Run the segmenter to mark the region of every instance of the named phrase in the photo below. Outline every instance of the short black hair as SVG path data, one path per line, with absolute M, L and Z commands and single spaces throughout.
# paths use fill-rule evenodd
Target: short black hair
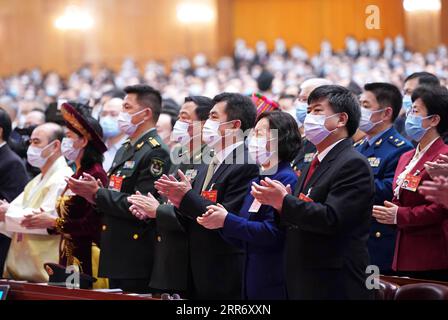
M 377 101 L 382 108 L 389 106 L 393 109 L 392 123 L 397 118 L 399 114 L 402 107 L 402 96 L 399 89 L 394 85 L 387 83 L 375 82 L 377 83 L 369 83 L 364 86 L 364 90 L 371 92 L 375 95 Z
M 169 115 L 171 119 L 171 126 L 174 127 L 175 123 L 177 120 L 179 113 L 180 108 L 179 106 L 173 99 L 169 98 L 170 99 L 163 99 L 162 102 L 162 106 L 161 113 Z
M 2 108 L 0 108 L 0 126 L 3 130 L 2 131 L 2 140 L 7 142 L 9 139 L 12 129 L 12 125 L 10 117 L 8 113 Z
M 136 84 L 138 85 L 127 86 L 124 90 L 126 94 L 137 94 L 137 102 L 142 106 L 146 108 L 150 108 L 153 114 L 153 119 L 156 123 L 158 119 L 161 112 L 162 97 L 159 91 L 150 86 L 141 84 Z
M 89 141 L 84 149 L 84 153 L 81 159 L 81 167 L 84 169 L 90 169 L 93 165 L 98 163 L 102 164 L 104 157 L 102 153 L 98 150 L 91 141 Z M 97 120 L 90 116 L 85 117 L 86 122 L 90 125 L 99 136 L 101 138 L 103 138 L 103 131 L 101 126 Z
M 280 161 L 285 161 L 290 162 L 294 160 L 298 153 L 301 147 L 302 142 L 297 123 L 295 119 L 288 113 L 283 112 L 276 110 L 277 111 L 264 112 L 259 115 L 256 122 L 258 123 L 261 119 L 265 118 L 269 121 L 269 125 L 270 129 L 278 129 L 278 157 Z
M 353 136 L 358 128 L 361 115 L 359 102 L 350 90 L 342 86 L 336 85 L 323 85 L 313 90 L 309 96 L 308 101 L 308 105 L 309 105 L 316 101 L 327 99 L 329 104 L 335 113 L 340 113 L 345 112 L 348 116 L 348 120 L 346 126 L 348 133 L 349 137 Z
M 214 103 L 213 100 L 208 97 L 204 96 L 186 96 L 185 99 L 184 103 L 191 102 L 195 103 L 196 105 L 195 113 L 197 117 L 200 121 L 205 121 L 208 119 L 210 111 L 213 107 Z
M 266 70 L 263 70 L 257 79 L 257 85 L 259 90 L 262 91 L 267 91 L 271 89 L 272 84 L 274 77 L 274 75 L 270 72 Z
M 124 99 L 124 98 L 126 94 L 127 93 L 122 90 L 118 89 L 112 89 L 103 93 L 102 95 L 104 98 L 104 96 L 112 98 L 117 98 Z
M 237 93 L 229 93 L 225 92 L 220 94 L 219 94 L 213 98 L 214 105 L 220 102 L 226 102 L 225 112 L 227 116 L 227 121 L 236 120 L 241 120 L 241 130 L 245 131 L 254 127 L 255 122 L 256 118 L 256 108 L 250 97 L 245 96 Z
M 347 88 L 348 89 L 355 95 L 358 96 L 362 93 L 362 89 L 355 81 L 351 80 L 348 85 Z
M 294 95 L 289 94 L 285 93 L 283 93 L 279 96 L 278 100 L 285 99 L 296 99 L 296 96 Z
M 423 102 L 428 112 L 428 116 L 431 115 L 439 115 L 440 121 L 437 127 L 437 130 L 440 135 L 444 135 L 447 131 L 448 127 L 448 89 L 444 87 L 440 86 L 423 85 L 416 88 L 413 93 L 411 98 L 413 102 L 420 98 Z
M 422 84 L 440 86 L 440 81 L 438 77 L 431 73 L 427 72 L 415 72 L 408 76 L 404 81 L 405 84 L 408 80 L 416 79 L 417 77 L 419 85 L 424 85 Z

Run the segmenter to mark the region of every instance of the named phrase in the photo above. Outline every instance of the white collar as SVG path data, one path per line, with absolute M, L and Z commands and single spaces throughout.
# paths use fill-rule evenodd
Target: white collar
M 441 137 L 437 137 L 429 143 L 423 150 L 420 150 L 420 144 L 417 145 L 414 157 L 419 157 L 419 156 L 424 154 L 435 142 L 435 141 L 439 139 Z
M 329 146 L 320 153 L 317 154 L 318 159 L 320 163 L 321 163 L 327 154 L 339 143 L 345 139 L 346 138 L 344 138 L 337 141 L 331 145 Z
M 216 153 L 215 156 L 218 161 L 219 164 L 221 164 L 234 150 L 242 144 L 245 142 L 243 141 L 239 141 L 235 143 Z
M 0 148 L 2 148 L 5 144 L 6 146 L 6 144 L 5 140 L 4 142 L 0 143 Z

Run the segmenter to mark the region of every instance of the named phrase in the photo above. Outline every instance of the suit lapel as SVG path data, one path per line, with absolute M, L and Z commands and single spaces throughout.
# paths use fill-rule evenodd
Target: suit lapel
M 417 170 L 421 172 L 425 171 L 424 164 L 428 161 L 432 161 L 439 155 L 439 151 L 440 149 L 444 144 L 443 140 L 440 138 L 438 138 L 420 159 L 416 164 L 414 168 L 410 171 L 413 175 Z
M 198 172 L 196 177 L 193 182 L 193 189 L 199 193 L 201 193 L 202 186 L 205 180 L 208 168 L 208 166 L 207 164 L 203 164 L 198 168 Z
M 246 151 L 244 143 L 242 144 L 241 144 L 230 153 L 219 166 L 218 168 L 211 178 L 208 186 L 206 187 L 209 188 L 213 184 L 220 180 L 220 177 L 230 168 L 232 164 L 236 164 L 237 155 L 241 152 L 243 152 L 245 158 L 243 159 L 246 159 Z
M 428 161 L 433 161 L 436 159 L 440 152 L 440 150 L 444 145 L 443 139 L 439 137 L 431 146 L 420 159 L 411 170 L 408 174 L 413 175 L 418 171 L 420 176 L 423 176 L 424 173 L 426 173 L 424 166 L 424 164 Z M 403 166 L 400 171 L 400 173 L 405 170 L 406 166 L 408 165 L 415 154 L 415 150 L 414 153 L 410 154 L 409 157 Z M 400 188 L 399 191 L 400 195 L 403 190 L 403 188 Z M 395 178 L 394 185 L 394 189 L 396 186 L 396 180 Z
M 301 193 L 304 188 L 314 185 L 315 182 L 330 168 L 332 163 L 342 151 L 348 148 L 353 144 L 352 139 L 348 138 L 338 143 L 324 158 L 321 164 L 317 167 L 309 181 L 307 185 L 303 185 L 304 181 L 309 170 L 310 165 L 309 164 L 306 170 L 306 174 L 304 174 L 302 179 L 300 183 L 301 184 L 299 189 Z

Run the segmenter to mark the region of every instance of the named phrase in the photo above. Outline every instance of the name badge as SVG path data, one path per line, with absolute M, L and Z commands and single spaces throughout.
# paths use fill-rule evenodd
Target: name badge
M 314 202 L 313 200 L 306 195 L 302 193 L 300 193 L 298 197 L 299 200 L 306 202 Z
M 217 201 L 217 190 L 212 190 L 208 191 L 202 191 L 201 194 L 202 197 L 208 200 L 216 203 Z
M 126 161 L 123 166 L 123 169 L 133 169 L 135 165 L 135 161 Z
M 315 155 L 315 153 L 306 153 L 304 156 L 304 161 L 305 163 L 312 162 L 313 159 Z
M 110 177 L 109 186 L 108 190 L 112 190 L 120 192 L 121 190 L 122 185 L 123 181 L 123 177 L 115 176 L 117 175 L 113 175 Z
M 368 160 L 372 168 L 373 167 L 378 167 L 380 165 L 381 159 L 379 158 L 373 157 L 369 157 Z
M 185 176 L 188 178 L 192 180 L 197 176 L 198 170 L 194 169 L 188 169 L 187 171 L 186 169 Z
M 258 212 L 261 206 L 261 203 L 257 200 L 255 198 L 251 205 L 249 209 L 249 212 L 254 213 Z
M 403 181 L 401 188 L 406 190 L 414 192 L 416 191 L 421 180 L 421 176 L 417 176 L 409 174 L 408 174 Z

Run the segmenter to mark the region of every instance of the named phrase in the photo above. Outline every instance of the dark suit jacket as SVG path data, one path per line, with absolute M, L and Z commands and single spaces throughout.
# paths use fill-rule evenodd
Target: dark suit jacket
M 10 202 L 16 198 L 24 189 L 28 181 L 28 178 L 24 164 L 17 154 L 13 152 L 7 144 L 0 148 L 0 199 Z
M 196 218 L 206 212 L 206 207 L 214 203 L 201 197 L 201 189 L 206 176 L 208 166 L 204 164 L 200 168 L 197 176 L 193 184 L 193 189 L 186 194 L 181 202 L 179 210 L 181 214 L 189 218 L 185 225 L 189 243 L 189 264 L 191 275 L 192 288 L 191 292 L 192 298 L 205 299 L 241 299 L 242 272 L 244 257 L 243 251 L 227 243 L 219 234 L 218 230 L 208 230 L 197 223 Z M 217 169 L 209 183 L 206 190 L 212 189 L 217 191 L 217 202 L 221 204 L 230 212 L 239 212 L 251 180 L 258 176 L 259 172 L 258 166 L 254 164 L 248 164 L 248 158 L 247 149 L 242 144 L 228 156 L 225 160 Z M 240 164 L 230 164 L 237 162 L 237 157 L 244 162 Z M 240 159 L 243 154 L 245 159 Z
M 8 144 L 6 144 L 0 148 L 0 199 L 10 202 L 16 198 L 21 193 L 22 193 L 28 181 L 28 178 L 24 164 L 18 155 L 11 150 Z M 9 249 L 10 239 L 2 234 L 0 234 L 0 272 L 2 272 L 5 260 Z
M 439 204 L 434 203 L 427 200 L 418 191 L 414 192 L 400 188 L 399 199 L 394 197 L 393 202 L 399 206 L 397 214 L 397 235 L 394 259 L 393 264 L 393 269 L 400 271 L 428 271 L 433 270 L 448 269 L 448 209 Z M 440 154 L 448 154 L 448 145 L 444 144 L 442 138 L 438 138 L 430 147 L 411 171 L 410 174 L 415 174 L 418 170 L 421 177 L 420 184 L 426 180 L 431 180 L 431 178 L 424 168 L 424 163 L 428 161 L 435 161 Z M 415 153 L 415 149 L 403 154 L 400 159 L 397 167 L 393 187 L 395 190 L 397 177 L 405 168 L 408 165 Z
M 163 174 L 168 172 L 170 165 L 169 152 L 154 129 L 142 136 L 133 146 L 126 142 L 118 151 L 108 175 L 119 175 L 123 180 L 120 192 L 104 188 L 98 189 L 96 201 L 98 211 L 103 214 L 102 223 L 101 249 L 99 269 L 99 276 L 115 279 L 149 279 L 152 271 L 155 237 L 155 223 L 152 218 L 147 222 L 141 221 L 132 215 L 129 209 L 130 205 L 126 199 L 138 190 L 143 194 L 150 192 L 158 198 L 158 194 L 154 187 L 154 182 Z
M 366 268 L 369 263 L 367 243 L 374 193 L 373 175 L 368 162 L 363 156 L 354 150 L 352 139 L 343 139 L 325 157 L 314 173 L 307 185 L 303 186 L 309 167 L 304 170 L 294 194 L 286 196 L 284 200 L 281 215 L 282 222 L 288 226 L 286 238 L 286 280 L 289 299 L 369 299 L 373 294 L 366 289 Z M 298 199 L 297 195 L 301 192 L 309 196 L 314 202 L 306 202 Z

